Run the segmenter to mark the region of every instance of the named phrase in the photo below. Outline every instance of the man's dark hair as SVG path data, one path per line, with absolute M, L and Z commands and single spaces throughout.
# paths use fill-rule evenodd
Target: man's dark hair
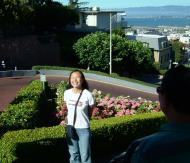
M 89 87 L 84 75 L 82 72 L 83 71 L 77 70 L 75 70 L 71 72 L 69 78 L 69 84 L 68 88 L 72 88 L 72 86 L 70 82 L 71 76 L 74 72 L 76 72 L 80 73 L 81 77 L 83 81 L 82 85 L 82 89 L 86 89 L 89 90 Z
M 163 78 L 161 85 L 161 87 L 164 93 L 168 99 L 173 105 L 176 112 L 184 114 L 190 114 L 190 99 L 189 95 L 190 91 L 190 68 L 188 68 L 182 65 L 180 65 L 167 71 Z

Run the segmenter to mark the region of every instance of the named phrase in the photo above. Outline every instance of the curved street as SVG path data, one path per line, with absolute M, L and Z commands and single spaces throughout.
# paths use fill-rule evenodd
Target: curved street
M 38 75 L 30 77 L 10 77 L 0 78 L 0 103 L 0 111 L 3 111 L 8 104 L 13 100 L 16 95 L 17 92 L 23 87 L 27 85 L 30 81 L 35 79 L 39 79 L 41 77 Z M 125 87 L 125 86 L 118 85 L 104 82 L 100 81 L 96 80 L 98 81 L 91 80 L 89 79 L 88 81 L 90 89 L 91 90 L 95 89 L 100 90 L 105 93 L 109 93 L 113 96 L 119 96 L 121 95 L 126 96 L 130 96 L 133 98 L 141 97 L 146 99 L 149 100 L 154 100 L 152 101 L 158 100 L 158 98 L 157 94 L 149 93 L 133 89 Z M 47 80 L 49 84 L 57 83 L 61 81 L 61 80 L 65 80 L 69 79 L 67 77 L 55 76 L 47 76 Z

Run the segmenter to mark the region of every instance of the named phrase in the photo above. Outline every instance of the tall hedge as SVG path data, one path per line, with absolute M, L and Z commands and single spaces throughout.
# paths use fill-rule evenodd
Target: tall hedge
M 34 80 L 36 81 L 33 81 L 27 86 L 21 89 L 16 96 L 14 100 L 10 103 L 2 114 L 0 114 L 0 124 L 3 128 L 7 130 L 11 130 L 29 128 L 33 128 L 40 125 L 41 123 L 41 116 L 43 113 L 43 107 L 45 107 L 46 98 L 44 92 L 42 84 L 39 80 Z
M 0 141 L 0 159 L 3 163 L 22 162 L 58 162 L 68 162 L 68 154 L 64 128 L 63 126 L 53 126 L 55 127 L 40 128 L 24 130 L 14 131 L 10 131 L 3 135 Z M 158 130 L 160 125 L 166 121 L 162 113 L 145 113 L 147 114 L 142 114 L 130 116 L 116 117 L 105 119 L 99 120 L 95 120 L 91 121 L 92 141 L 92 156 L 94 161 L 98 157 L 106 156 L 116 151 L 120 150 L 124 150 L 133 139 L 152 133 Z

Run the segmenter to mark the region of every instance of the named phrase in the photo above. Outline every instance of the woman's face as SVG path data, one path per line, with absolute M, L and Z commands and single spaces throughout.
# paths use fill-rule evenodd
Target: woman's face
M 78 72 L 74 72 L 71 74 L 70 81 L 70 82 L 73 88 L 76 88 L 81 89 L 82 84 L 83 80 L 82 81 L 81 74 Z

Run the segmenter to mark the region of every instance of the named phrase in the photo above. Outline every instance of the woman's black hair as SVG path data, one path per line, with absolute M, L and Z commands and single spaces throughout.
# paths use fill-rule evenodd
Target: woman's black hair
M 67 84 L 69 84 L 68 88 L 72 88 L 72 86 L 70 82 L 71 76 L 74 72 L 76 72 L 80 73 L 82 80 L 82 86 L 81 84 L 82 89 L 86 89 L 89 90 L 89 87 L 84 75 L 82 72 L 83 71 L 77 70 L 75 70 L 71 72 L 69 76 L 69 83 Z

